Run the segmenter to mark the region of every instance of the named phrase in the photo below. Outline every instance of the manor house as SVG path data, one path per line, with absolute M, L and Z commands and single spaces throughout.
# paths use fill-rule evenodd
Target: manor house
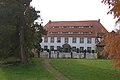
M 47 31 L 47 35 L 43 35 L 42 40 L 41 47 L 45 50 L 56 50 L 66 52 L 76 51 L 76 49 L 79 49 L 80 53 L 81 52 L 84 50 L 90 51 L 95 50 L 96 43 L 97 45 L 100 41 L 101 36 L 105 35 L 107 32 L 108 34 L 108 32 L 100 22 L 100 20 L 88 20 L 86 21 L 49 21 L 44 27 Z

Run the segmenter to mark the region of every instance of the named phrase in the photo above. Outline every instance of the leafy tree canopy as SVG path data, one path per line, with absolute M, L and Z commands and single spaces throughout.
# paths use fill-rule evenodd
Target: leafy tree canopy
M 109 53 L 109 57 L 116 63 L 114 66 L 115 67 L 120 67 L 120 30 L 116 31 L 118 32 L 113 31 L 107 35 L 105 39 L 103 40 L 106 42 L 106 46 L 104 48 L 104 52 L 108 52 Z M 114 18 L 117 18 L 117 21 L 116 21 L 119 25 L 120 21 L 120 0 L 102 0 L 102 3 L 107 4 L 109 6 L 110 10 L 108 13 L 109 14 L 113 14 Z
M 104 4 L 108 4 L 108 5 L 110 9 L 111 10 L 107 13 L 109 14 L 113 14 L 115 19 L 116 17 L 118 19 L 117 22 L 119 22 L 120 20 L 120 0 L 104 0 L 102 1 Z
M 42 34 L 46 33 L 45 32 L 45 31 L 41 25 L 41 24 L 34 23 L 34 22 L 40 15 L 37 14 L 41 12 L 40 11 L 36 11 L 31 5 L 30 7 L 30 2 L 33 0 L 0 0 L 0 31 L 0 59 L 4 59 L 11 56 L 12 55 L 17 55 L 19 58 L 21 54 L 20 48 L 21 50 L 21 47 L 20 45 L 24 46 L 23 47 L 23 49 L 22 49 L 24 53 L 23 56 L 26 56 L 27 54 L 26 61 L 29 54 L 30 52 L 31 54 L 31 49 L 33 48 L 36 43 L 40 42 Z M 37 28 L 37 32 L 36 30 Z M 22 44 L 21 42 L 22 40 Z

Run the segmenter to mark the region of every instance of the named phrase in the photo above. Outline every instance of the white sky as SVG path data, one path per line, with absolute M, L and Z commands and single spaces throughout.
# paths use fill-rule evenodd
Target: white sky
M 101 4 L 101 0 L 33 0 L 31 4 L 33 6 L 37 9 L 35 10 L 39 10 L 42 12 L 40 13 L 42 20 L 43 18 L 43 25 L 45 25 L 49 20 L 54 21 L 72 21 L 89 20 L 96 20 L 100 19 L 101 24 L 103 24 L 103 25 L 108 31 L 112 31 L 114 29 L 115 25 L 115 20 L 113 19 L 113 15 L 107 15 L 108 10 L 109 12 L 108 6 L 107 6 L 102 3 Z

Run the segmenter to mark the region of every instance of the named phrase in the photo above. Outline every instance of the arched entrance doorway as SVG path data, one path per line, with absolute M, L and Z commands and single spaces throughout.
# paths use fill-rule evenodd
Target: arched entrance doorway
M 71 50 L 71 46 L 68 44 L 64 44 L 62 45 L 63 49 L 63 52 L 70 52 Z

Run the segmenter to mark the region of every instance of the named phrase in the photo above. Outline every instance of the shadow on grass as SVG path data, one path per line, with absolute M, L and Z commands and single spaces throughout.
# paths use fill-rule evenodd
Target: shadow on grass
M 41 60 L 39 59 L 34 59 L 32 60 L 34 61 L 29 64 L 25 65 L 20 63 L 16 63 L 7 67 L 0 68 L 0 80 L 55 80 L 49 72 L 45 69 L 43 67 L 41 63 Z

